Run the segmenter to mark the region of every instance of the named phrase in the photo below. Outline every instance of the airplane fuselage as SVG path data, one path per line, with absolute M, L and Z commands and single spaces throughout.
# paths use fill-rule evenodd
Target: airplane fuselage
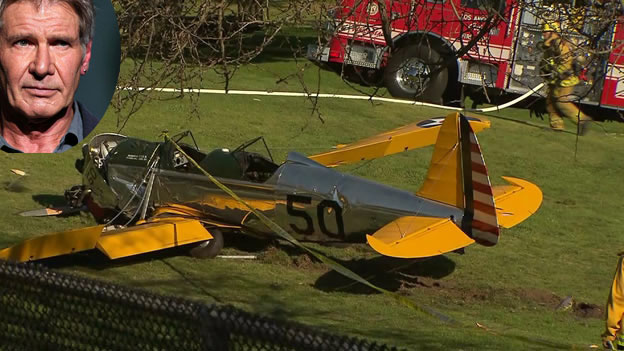
M 317 163 L 300 154 L 292 152 L 281 166 L 264 183 L 237 179 L 217 178 L 254 208 L 273 220 L 299 240 L 310 241 L 364 242 L 366 234 L 372 234 L 383 226 L 400 217 L 412 215 L 448 218 L 452 218 L 457 224 L 461 223 L 463 212 L 455 207 L 420 197 L 411 193 L 369 180 L 341 173 Z M 152 184 L 149 199 L 151 209 L 173 204 L 186 206 L 202 214 L 204 218 L 233 225 L 240 225 L 242 231 L 262 236 L 271 235 L 271 231 L 246 207 L 226 194 L 204 175 L 197 172 L 183 172 L 173 169 L 157 168 Z M 139 212 L 140 199 L 144 197 L 147 185 L 143 184 L 137 188 L 137 174 L 144 174 L 144 166 L 121 163 L 108 163 L 109 186 L 118 194 L 127 194 L 121 197 L 117 208 L 124 208 L 128 215 Z M 134 200 L 127 204 L 132 196 Z

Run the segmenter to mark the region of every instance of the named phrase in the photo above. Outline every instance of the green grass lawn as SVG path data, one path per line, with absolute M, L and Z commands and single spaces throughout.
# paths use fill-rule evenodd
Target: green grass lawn
M 547 127 L 547 121 L 529 117 L 527 110 L 509 109 L 490 116 L 492 128 L 478 134 L 493 183 L 502 184 L 501 175 L 524 178 L 540 186 L 545 196 L 539 212 L 514 228 L 502 231 L 500 243 L 492 249 L 475 245 L 468 247 L 465 255 L 450 254 L 426 260 L 398 260 L 378 256 L 363 244 L 345 248 L 313 247 L 334 258 L 384 288 L 431 307 L 465 324 L 457 328 L 406 308 L 389 297 L 349 282 L 293 248 L 241 238 L 232 239 L 226 253 L 252 252 L 259 255 L 259 260 L 195 260 L 179 250 L 105 263 L 96 254 L 46 262 L 59 269 L 158 292 L 204 301 L 233 304 L 246 310 L 296 320 L 329 331 L 363 337 L 416 350 L 503 350 L 585 349 L 598 342 L 604 324 L 601 318 L 583 316 L 581 312 L 554 310 L 561 299 L 568 296 L 603 310 L 619 251 L 624 247 L 621 234 L 624 162 L 624 126 L 613 121 L 595 125 L 590 135 L 577 139 L 573 133 L 552 133 Z M 194 98 L 195 107 L 189 98 L 172 99 L 163 93 L 160 101 L 149 102 L 129 120 L 122 134 L 156 140 L 163 129 L 173 133 L 191 128 L 201 148 L 233 147 L 258 135 L 264 135 L 276 158 L 281 161 L 290 149 L 309 154 L 422 119 L 446 115 L 445 111 L 405 105 L 359 101 L 320 99 L 318 104 L 323 120 L 313 113 L 311 103 L 303 98 L 203 95 Z M 1 155 L 0 160 L 0 197 L 5 201 L 0 214 L 0 248 L 43 233 L 94 224 L 89 215 L 60 218 L 27 218 L 14 215 L 18 212 L 63 202 L 63 190 L 81 182 L 73 161 L 81 155 L 79 147 L 60 155 Z M 347 167 L 340 170 L 415 192 L 425 176 L 432 151 L 431 147 Z M 232 88 L 298 90 L 296 78 L 277 84 L 275 78 L 293 70 L 294 62 L 283 59 L 247 66 L 238 73 Z M 335 74 L 323 71 L 320 75 L 325 92 L 351 91 Z M 117 118 L 110 109 L 95 133 L 118 131 Z M 305 71 L 307 83 L 314 84 L 319 72 Z M 9 170 L 15 167 L 29 173 L 21 180 Z M 477 327 L 476 322 L 496 332 Z

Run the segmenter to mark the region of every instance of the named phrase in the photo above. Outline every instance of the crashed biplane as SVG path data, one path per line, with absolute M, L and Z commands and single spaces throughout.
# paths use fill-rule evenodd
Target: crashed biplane
M 427 257 L 461 249 L 475 242 L 488 246 L 496 245 L 499 238 L 499 226 L 508 228 L 524 220 L 537 210 L 542 200 L 541 190 L 532 183 L 517 178 L 503 177 L 510 185 L 492 187 L 474 130 L 489 128 L 489 122 L 452 113 L 445 118 L 428 120 L 311 157 L 291 151 L 282 165 L 274 163 L 271 156 L 249 151 L 250 146 L 257 138 L 233 150 L 219 149 L 204 154 L 198 147 L 181 143 L 179 149 L 173 141 L 151 142 L 114 134 L 97 134 L 83 149 L 84 158 L 76 164 L 83 176 L 83 185 L 70 192 L 74 207 L 86 206 L 101 225 L 37 237 L 0 251 L 0 258 L 17 261 L 34 260 L 93 249 L 97 249 L 112 259 L 178 246 L 194 244 L 190 252 L 194 257 L 214 257 L 223 246 L 223 233 L 234 231 L 268 238 L 274 235 L 252 211 L 216 186 L 200 169 L 207 171 L 258 211 L 273 220 L 300 241 L 339 242 L 366 242 L 381 255 L 405 258 Z M 425 182 L 416 194 L 339 172 L 327 167 L 359 161 L 435 143 L 434 151 Z

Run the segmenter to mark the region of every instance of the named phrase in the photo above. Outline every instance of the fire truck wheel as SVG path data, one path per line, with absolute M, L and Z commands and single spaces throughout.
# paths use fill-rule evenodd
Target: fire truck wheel
M 410 45 L 398 49 L 396 53 L 391 56 L 384 71 L 384 82 L 386 87 L 393 96 L 403 98 L 407 98 L 434 103 L 442 103 L 442 96 L 447 86 L 448 80 L 448 68 L 441 66 L 443 59 L 434 49 L 424 45 Z
M 211 228 L 210 233 L 213 237 L 213 239 L 202 242 L 192 249 L 191 249 L 189 253 L 192 257 L 200 259 L 204 259 L 215 258 L 220 252 L 224 245 L 224 241 L 222 233 L 219 229 Z

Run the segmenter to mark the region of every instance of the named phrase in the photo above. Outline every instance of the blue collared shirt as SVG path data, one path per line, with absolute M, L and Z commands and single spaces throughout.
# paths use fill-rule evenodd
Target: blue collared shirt
M 54 153 L 59 153 L 67 150 L 76 145 L 83 140 L 83 122 L 81 113 L 79 108 L 77 102 L 74 101 L 74 115 L 70 127 L 67 132 L 60 141 L 59 145 L 58 145 L 54 151 Z M 0 134 L 0 150 L 11 153 L 21 153 L 24 152 L 11 146 Z

